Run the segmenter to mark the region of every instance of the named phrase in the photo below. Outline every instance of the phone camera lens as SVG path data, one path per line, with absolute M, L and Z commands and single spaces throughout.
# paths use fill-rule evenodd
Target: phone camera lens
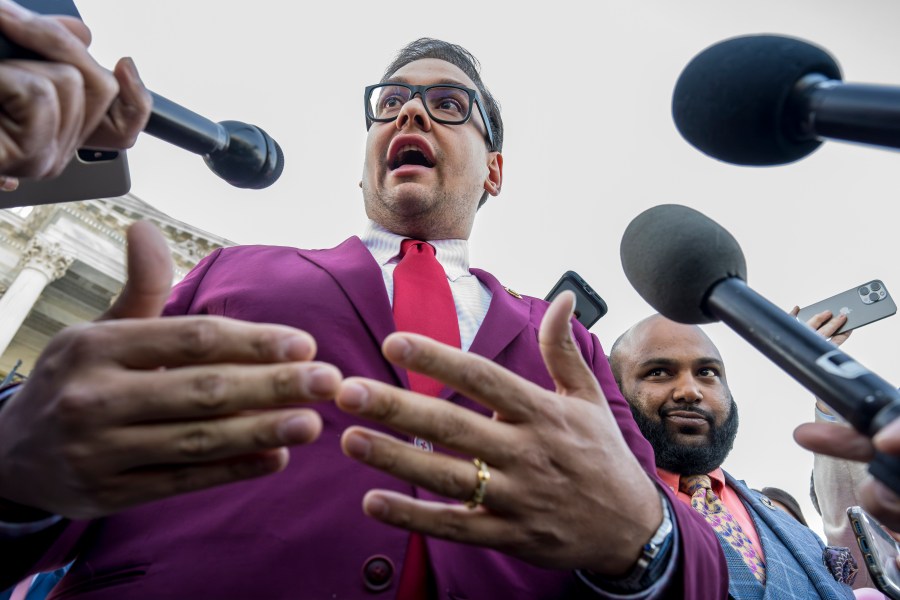
M 860 288 L 859 292 L 861 296 L 865 296 L 869 295 L 870 292 L 868 287 L 864 286 Z
M 873 292 L 869 296 L 870 301 L 875 302 L 876 302 L 880 299 L 878 294 Z
M 119 155 L 118 151 L 102 150 L 82 148 L 77 151 L 78 158 L 82 161 L 88 163 L 102 162 L 114 160 Z
M 876 292 L 880 290 L 881 286 L 878 282 L 874 282 L 870 284 L 870 286 L 871 290 Z

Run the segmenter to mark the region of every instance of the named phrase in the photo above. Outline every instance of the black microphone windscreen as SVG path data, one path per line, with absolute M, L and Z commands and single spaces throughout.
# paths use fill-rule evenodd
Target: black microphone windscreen
M 746 264 L 741 248 L 733 236 L 721 226 L 698 211 L 682 205 L 668 204 L 650 208 L 633 219 L 626 229 L 620 247 L 620 255 L 626 277 L 642 298 L 661 314 L 674 321 L 691 324 L 711 323 L 717 320 L 705 313 L 703 306 L 707 295 L 718 282 L 730 277 L 738 277 L 746 282 Z
M 789 97 L 798 81 L 808 74 L 819 74 L 831 80 L 841 80 L 841 71 L 834 59 L 822 49 L 798 39 L 772 35 L 756 35 L 733 38 L 716 44 L 701 52 L 684 68 L 674 89 L 671 111 L 677 128 L 686 140 L 705 154 L 726 162 L 742 165 L 760 166 L 786 164 L 802 158 L 815 150 L 822 142 L 815 140 L 793 140 L 784 118 Z

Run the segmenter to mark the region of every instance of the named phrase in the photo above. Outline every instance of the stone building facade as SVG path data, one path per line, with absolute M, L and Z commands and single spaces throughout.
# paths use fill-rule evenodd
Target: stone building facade
M 138 220 L 150 220 L 162 231 L 170 246 L 175 264 L 175 280 L 179 280 L 202 258 L 219 247 L 233 245 L 229 240 L 215 236 L 165 215 L 131 194 L 118 198 L 75 202 L 0 210 L 0 382 L 14 370 L 16 374 L 27 376 L 40 352 L 55 333 L 70 325 L 94 319 L 106 310 L 125 282 L 125 231 L 130 224 Z

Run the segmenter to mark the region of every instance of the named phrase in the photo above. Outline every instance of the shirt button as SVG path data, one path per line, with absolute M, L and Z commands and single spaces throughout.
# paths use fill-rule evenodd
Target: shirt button
M 380 592 L 390 587 L 394 573 L 394 566 L 392 561 L 384 555 L 376 555 L 367 559 L 363 565 L 362 572 L 364 583 L 367 589 L 374 592 Z

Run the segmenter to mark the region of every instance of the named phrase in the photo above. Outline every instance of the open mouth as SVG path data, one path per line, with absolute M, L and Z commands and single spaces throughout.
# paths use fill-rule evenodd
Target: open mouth
M 419 139 L 414 138 L 407 140 L 402 140 L 398 138 L 390 148 L 388 166 L 392 171 L 404 166 L 419 166 L 427 168 L 433 168 L 435 163 L 431 149 Z

